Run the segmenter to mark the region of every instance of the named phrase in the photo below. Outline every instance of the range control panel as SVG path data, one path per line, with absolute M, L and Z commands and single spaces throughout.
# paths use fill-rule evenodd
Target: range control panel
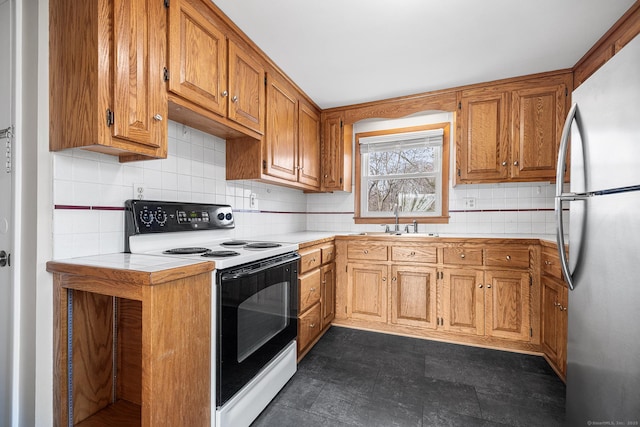
M 139 200 L 133 199 L 125 201 L 125 225 L 127 236 L 138 234 L 204 230 L 211 229 L 223 229 L 234 228 L 234 219 L 232 210 L 230 205 L 205 204 Z

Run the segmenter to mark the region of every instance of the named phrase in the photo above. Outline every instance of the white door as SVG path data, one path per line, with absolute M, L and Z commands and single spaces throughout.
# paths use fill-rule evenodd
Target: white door
M 7 142 L 11 143 L 10 132 L 13 120 L 14 76 L 13 46 L 14 38 L 13 0 L 0 0 L 0 426 L 8 426 L 11 422 L 12 382 L 12 354 L 13 303 L 12 268 L 9 262 L 13 247 L 13 229 L 12 216 L 14 200 L 12 196 L 13 181 L 10 166 L 12 158 L 11 152 L 7 150 Z

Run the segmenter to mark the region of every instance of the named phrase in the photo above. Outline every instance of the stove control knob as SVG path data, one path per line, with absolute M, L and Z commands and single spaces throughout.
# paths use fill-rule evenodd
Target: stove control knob
M 140 213 L 140 219 L 143 224 L 148 227 L 150 226 L 153 221 L 154 217 L 152 212 L 146 207 L 144 207 Z
M 232 219 L 232 215 L 231 213 L 227 213 L 225 217 L 227 219 L 225 220 L 230 220 Z
M 224 213 L 223 213 L 218 213 L 217 216 L 218 220 L 222 221 L 223 219 L 224 221 L 225 215 Z
M 160 207 L 158 207 L 155 213 L 155 218 L 159 225 L 164 226 L 166 223 L 168 217 L 166 212 Z

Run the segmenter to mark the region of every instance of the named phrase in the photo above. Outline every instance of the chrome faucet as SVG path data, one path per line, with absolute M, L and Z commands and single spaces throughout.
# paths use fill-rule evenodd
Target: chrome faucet
M 398 203 L 394 203 L 393 208 L 393 212 L 395 216 L 395 232 L 399 232 L 400 231 L 399 226 L 399 207 Z

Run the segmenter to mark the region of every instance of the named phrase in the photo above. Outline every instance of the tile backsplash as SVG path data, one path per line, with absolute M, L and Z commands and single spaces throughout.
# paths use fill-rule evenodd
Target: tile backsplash
M 353 193 L 305 194 L 301 191 L 250 181 L 225 181 L 225 141 L 192 128 L 169 121 L 168 158 L 120 164 L 117 157 L 76 149 L 53 153 L 53 252 L 56 259 L 124 251 L 124 213 L 122 209 L 125 200 L 137 197 L 139 188 L 143 199 L 230 204 L 235 212 L 237 222 L 232 237 L 249 238 L 306 230 L 343 232 L 380 230 L 378 225 L 355 225 L 353 219 Z M 555 232 L 553 212 L 553 186 L 547 183 L 528 183 L 524 184 L 467 185 L 450 187 L 450 224 L 420 225 L 420 231 L 474 234 L 521 234 L 538 236 Z M 465 198 L 474 198 L 476 202 L 474 209 L 465 209 Z M 250 207 L 250 196 L 256 194 L 257 206 Z

